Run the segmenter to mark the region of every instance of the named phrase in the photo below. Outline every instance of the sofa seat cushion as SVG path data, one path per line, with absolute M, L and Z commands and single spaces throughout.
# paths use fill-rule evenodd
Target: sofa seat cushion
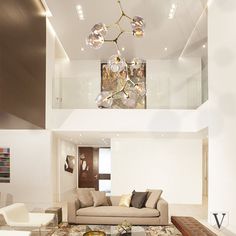
M 82 208 L 77 210 L 77 215 L 79 216 L 108 217 L 153 217 L 157 217 L 161 214 L 160 213 L 157 209 L 143 208 L 139 209 L 137 208 L 131 207 L 111 206 L 101 206 L 99 207 L 92 207 Z

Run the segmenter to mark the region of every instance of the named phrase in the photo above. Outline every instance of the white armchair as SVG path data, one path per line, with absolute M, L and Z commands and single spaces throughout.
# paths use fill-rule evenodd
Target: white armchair
M 48 225 L 54 218 L 54 214 L 48 213 L 29 213 L 24 203 L 16 203 L 11 205 L 4 207 L 0 209 L 0 214 L 2 214 L 6 221 L 7 225 L 15 227 L 39 227 Z
M 10 231 L 6 230 L 0 230 L 0 235 L 3 236 L 30 236 L 31 234 L 31 232 L 29 231 L 15 231 L 17 230 L 12 231 L 8 230 Z

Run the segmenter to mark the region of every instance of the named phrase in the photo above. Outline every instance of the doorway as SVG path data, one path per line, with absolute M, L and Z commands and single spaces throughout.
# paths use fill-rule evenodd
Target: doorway
M 78 170 L 78 187 L 81 188 L 95 188 L 96 190 L 103 191 L 110 193 L 111 189 L 111 153 L 110 148 L 103 148 L 83 147 L 79 147 L 78 150 L 79 155 Z

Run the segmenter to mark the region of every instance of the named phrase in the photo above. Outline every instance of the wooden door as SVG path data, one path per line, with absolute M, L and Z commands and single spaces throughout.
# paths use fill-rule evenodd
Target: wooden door
M 98 189 L 98 149 L 95 149 L 91 147 L 80 147 L 79 150 L 79 173 L 78 178 L 79 188 L 95 188 L 97 191 Z

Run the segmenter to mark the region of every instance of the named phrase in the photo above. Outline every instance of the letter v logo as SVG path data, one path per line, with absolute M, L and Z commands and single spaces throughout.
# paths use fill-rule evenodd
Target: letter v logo
M 218 214 L 219 213 L 213 213 L 216 223 L 219 229 L 221 228 L 224 218 L 226 214 L 227 213 L 222 213 L 221 223 L 220 221 L 219 223 Z

